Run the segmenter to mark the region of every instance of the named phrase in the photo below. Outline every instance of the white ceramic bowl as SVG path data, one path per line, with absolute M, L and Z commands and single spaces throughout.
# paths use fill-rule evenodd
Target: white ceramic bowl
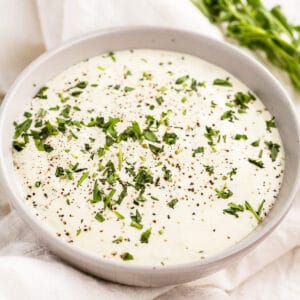
M 253 59 L 248 57 L 234 47 L 228 45 L 194 33 L 170 29 L 138 27 L 140 28 L 115 29 L 94 33 L 68 42 L 57 48 L 42 55 L 27 67 L 18 78 L 7 94 L 1 108 L 0 127 L 1 144 L 0 149 L 0 159 L 1 181 L 13 206 L 22 218 L 45 244 L 55 253 L 73 265 L 87 272 L 109 280 L 131 285 L 144 286 L 158 286 L 182 283 L 193 280 L 225 267 L 246 253 L 266 237 L 281 221 L 290 207 L 295 194 L 299 176 L 299 136 L 299 127 L 295 110 L 290 99 L 279 83 L 266 69 Z M 268 217 L 247 237 L 231 248 L 217 256 L 203 261 L 160 267 L 136 266 L 122 262 L 113 262 L 102 259 L 72 246 L 62 241 L 40 224 L 38 220 L 25 205 L 21 190 L 21 186 L 14 173 L 12 154 L 12 139 L 14 131 L 13 121 L 22 113 L 27 102 L 36 92 L 38 87 L 71 65 L 104 52 L 135 48 L 146 48 L 170 50 L 186 53 L 197 56 L 226 70 L 231 73 L 243 82 L 260 97 L 270 112 L 275 116 L 285 149 L 286 163 L 282 187 L 277 202 Z M 37 83 L 37 88 L 32 84 Z

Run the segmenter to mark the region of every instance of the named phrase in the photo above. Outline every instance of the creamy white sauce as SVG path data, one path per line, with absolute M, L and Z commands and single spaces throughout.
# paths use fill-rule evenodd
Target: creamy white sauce
M 24 200 L 30 209 L 51 232 L 72 245 L 93 253 L 100 258 L 122 261 L 121 255 L 127 252 L 135 259 L 123 263 L 150 265 L 167 265 L 199 260 L 218 254 L 247 236 L 259 223 L 248 209 L 237 213 L 238 217 L 224 212 L 230 202 L 243 205 L 247 200 L 256 211 L 263 200 L 265 200 L 260 218 L 265 217 L 276 200 L 281 184 L 284 167 L 284 155 L 282 143 L 277 128 L 266 129 L 266 121 L 273 118 L 258 98 L 250 103 L 245 113 L 238 113 L 238 106 L 228 107 L 226 103 L 233 103 L 236 92 L 248 93 L 248 88 L 238 80 L 223 70 L 196 57 L 184 54 L 152 50 L 117 51 L 113 57 L 105 54 L 74 65 L 47 83 L 47 99 L 33 98 L 25 111 L 34 114 L 32 118 L 46 120 L 57 127 L 57 117 L 65 118 L 59 115 L 66 105 L 77 106 L 81 111 L 70 109 L 70 118 L 88 124 L 92 117 L 101 116 L 107 121 L 109 117 L 121 118 L 116 127 L 118 135 L 134 121 L 138 122 L 142 130 L 146 128 L 146 116 L 150 115 L 160 121 L 162 112 L 170 111 L 168 118 L 169 125 L 161 124 L 158 129 L 152 128 L 161 143 L 152 143 L 145 139 L 141 142 L 129 140 L 113 144 L 103 157 L 98 157 L 97 149 L 105 144 L 105 134 L 101 128 L 82 126 L 79 130 L 74 126 L 67 126 L 67 131 L 47 138 L 45 142 L 54 148 L 53 152 L 38 151 L 31 137 L 22 151 L 13 151 L 16 172 L 24 189 Z M 133 203 L 140 193 L 133 187 L 129 186 L 127 195 L 121 204 L 112 207 L 125 217 L 120 221 L 110 208 L 103 209 L 103 201 L 92 204 L 94 181 L 98 180 L 99 186 L 107 195 L 112 188 L 117 189 L 113 199 L 117 199 L 123 187 L 117 182 L 111 187 L 107 182 L 101 183 L 100 179 L 107 178 L 99 168 L 99 161 L 104 167 L 110 159 L 113 163 L 119 178 L 124 182 L 133 183 L 133 177 L 126 171 L 127 163 L 134 164 L 136 173 L 141 166 L 147 167 L 154 180 L 160 177 L 159 185 L 147 184 L 144 195 L 146 202 L 140 202 L 138 206 Z M 77 163 L 86 170 L 72 174 L 73 180 L 54 176 L 58 166 L 69 169 Z M 211 148 L 205 135 L 207 126 L 220 131 L 220 137 L 214 137 L 215 146 Z M 131 226 L 130 214 L 135 214 L 136 208 L 141 213 L 143 226 L 141 230 Z M 269 147 L 264 143 L 271 141 L 279 145 L 280 149 L 275 161 L 271 161 Z M 177 134 L 176 144 L 169 145 L 162 141 L 165 131 Z M 219 198 L 215 189 L 221 190 L 224 184 L 233 194 L 226 199 Z M 228 77 L 233 87 L 213 85 L 215 78 L 224 79 Z M 150 143 L 163 148 L 163 152 L 156 156 L 145 145 Z M 141 234 L 151 227 L 151 233 L 148 243 L 140 243 Z M 163 179 L 163 165 L 172 173 L 172 182 Z M 222 114 L 230 109 L 238 119 L 221 119 Z M 88 170 L 90 176 L 77 188 L 78 179 Z M 190 89 L 192 77 L 198 82 L 206 82 L 196 87 L 197 91 Z M 249 162 L 249 158 L 264 162 L 264 168 L 260 168 Z M 190 77 L 182 84 L 175 84 L 176 80 L 186 74 Z M 118 155 L 121 150 L 123 154 L 122 169 L 118 170 Z M 88 81 L 87 87 L 69 89 L 82 81 Z M 101 223 L 94 218 L 99 211 L 106 220 Z M 197 153 L 193 158 L 193 151 L 199 147 L 204 147 L 204 153 Z M 173 209 L 167 205 L 172 199 L 179 199 Z M 209 176 L 206 165 L 213 166 L 215 172 Z M 235 140 L 236 134 L 246 135 L 247 139 Z M 41 109 L 46 110 L 46 115 L 41 118 L 37 117 Z M 70 96 L 73 91 L 83 92 L 77 97 Z M 63 104 L 58 93 L 69 99 Z M 256 140 L 260 140 L 258 148 L 250 144 Z M 125 92 L 123 87 L 131 87 L 135 90 Z M 163 96 L 161 106 L 155 100 Z M 235 167 L 237 174 L 227 175 Z M 33 122 L 30 129 L 39 130 Z M 112 242 L 120 237 L 124 239 L 118 243 Z M 85 152 L 85 144 L 92 148 Z M 74 139 L 69 129 L 79 138 Z M 34 186 L 36 182 L 42 182 L 39 187 Z M 57 111 L 48 108 L 59 106 Z M 22 116 L 17 123 L 26 119 Z

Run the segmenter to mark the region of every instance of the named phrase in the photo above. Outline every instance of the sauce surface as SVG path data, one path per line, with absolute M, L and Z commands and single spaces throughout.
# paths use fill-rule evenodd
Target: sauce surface
M 243 84 L 227 72 L 198 58 L 185 54 L 163 51 L 142 49 L 104 54 L 74 65 L 51 80 L 29 101 L 26 111 L 15 124 L 16 130 L 13 143 L 13 152 L 15 169 L 24 191 L 24 201 L 45 226 L 59 238 L 73 245 L 94 253 L 97 257 L 143 265 L 167 265 L 206 259 L 221 252 L 247 236 L 269 212 L 277 198 L 282 180 L 284 168 L 284 151 L 275 121 L 259 99 Z

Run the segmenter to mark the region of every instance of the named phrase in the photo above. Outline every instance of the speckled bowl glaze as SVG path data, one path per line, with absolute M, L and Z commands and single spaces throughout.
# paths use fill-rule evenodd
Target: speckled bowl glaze
M 288 211 L 295 195 L 299 177 L 299 161 L 300 157 L 299 134 L 299 126 L 296 113 L 292 103 L 287 94 L 279 83 L 263 66 L 234 47 L 195 33 L 165 28 L 133 27 L 135 28 L 114 29 L 97 32 L 69 41 L 55 49 L 45 53 L 28 66 L 17 79 L 7 94 L 1 108 L 0 127 L 0 165 L 1 181 L 12 206 L 42 241 L 55 253 L 74 266 L 82 270 L 105 279 L 129 285 L 144 286 L 160 286 L 177 284 L 197 279 L 223 268 L 244 255 L 263 240 L 281 221 Z M 197 56 L 228 71 L 238 78 L 257 94 L 277 121 L 277 125 L 284 145 L 286 157 L 286 164 L 283 182 L 277 202 L 269 215 L 249 236 L 219 255 L 203 261 L 154 268 L 150 266 L 137 266 L 120 262 L 113 262 L 102 259 L 72 246 L 55 237 L 49 230 L 44 227 L 25 205 L 21 190 L 21 185 L 17 180 L 14 172 L 11 143 L 14 131 L 13 121 L 23 112 L 27 101 L 37 92 L 33 82 L 40 86 L 73 64 L 105 52 L 135 48 L 141 48 L 160 49 L 181 52 Z

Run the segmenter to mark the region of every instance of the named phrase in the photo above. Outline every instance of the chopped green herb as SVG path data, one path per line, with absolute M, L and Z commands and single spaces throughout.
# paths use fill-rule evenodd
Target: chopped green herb
M 144 130 L 143 134 L 146 140 L 150 141 L 151 142 L 159 142 L 159 141 L 157 137 L 154 133 L 154 132 L 149 129 L 145 129 L 147 130 Z
M 26 142 L 23 142 L 13 141 L 13 147 L 16 151 L 20 152 L 21 151 L 25 148 L 26 144 Z
M 158 104 L 161 105 L 164 101 L 163 97 L 161 96 L 155 99 Z
M 120 221 L 121 220 L 125 219 L 125 217 L 123 215 L 116 211 L 113 211 L 113 212 L 117 217 Z
M 163 177 L 166 181 L 171 182 L 172 180 L 172 176 L 171 171 L 164 166 L 163 165 L 162 170 L 164 173 Z
M 159 201 L 160 200 L 156 197 L 152 195 L 151 198 L 151 199 L 155 201 Z
M 163 93 L 167 91 L 167 88 L 165 86 L 161 86 L 163 87 L 160 87 L 159 91 Z
M 185 103 L 187 100 L 186 96 L 185 98 L 184 96 L 181 100 L 182 103 Z
M 50 111 L 58 111 L 60 107 L 60 106 L 57 105 L 57 106 L 49 108 Z
M 25 121 L 19 124 L 15 125 L 15 129 L 14 138 L 17 139 L 22 133 L 26 133 L 29 129 L 32 123 L 32 119 L 26 119 Z
M 81 91 L 77 90 L 79 91 L 74 91 L 71 93 L 71 97 L 72 96 L 76 98 L 80 96 L 79 95 L 83 92 Z
M 102 201 L 104 196 L 104 192 L 101 190 L 99 190 L 99 188 L 97 180 L 96 179 L 94 184 L 93 191 L 93 199 L 89 202 L 93 203 L 96 203 Z
M 69 169 L 65 169 L 65 171 L 66 175 L 62 178 L 68 178 L 69 180 L 73 180 L 74 178 L 72 173 Z
M 236 134 L 234 138 L 236 140 L 247 140 L 248 139 L 247 135 L 243 134 Z
M 276 128 L 275 117 L 272 117 L 272 119 L 266 121 L 266 127 L 267 131 L 271 132 L 271 128 Z
M 170 208 L 174 209 L 175 205 L 178 203 L 178 199 L 172 199 L 172 200 L 167 203 L 167 204 Z
M 35 120 L 35 126 L 34 124 L 35 128 L 37 128 L 42 127 L 43 123 L 43 121 L 39 119 Z
M 103 172 L 103 175 L 106 176 L 107 181 L 109 184 L 113 184 L 117 181 L 118 177 L 117 173 L 116 175 L 116 170 L 114 165 L 112 161 L 110 161 L 112 160 L 108 161 Z
M 151 80 L 152 79 L 152 75 L 149 73 L 148 72 L 144 72 L 143 74 L 143 78 L 147 80 Z
M 78 139 L 78 136 L 71 130 L 69 130 L 70 133 L 73 138 Z
M 108 56 L 112 61 L 116 62 L 116 58 L 114 52 L 110 52 L 109 51 Z
M 132 176 L 134 176 L 132 177 L 136 176 L 135 169 L 134 171 L 134 166 L 129 166 L 131 167 L 126 167 L 125 169 L 127 173 L 128 173 Z
M 221 135 L 219 134 L 219 130 L 216 130 L 211 127 L 206 126 L 206 133 L 204 135 L 208 140 L 208 144 L 211 146 L 215 146 L 215 139 L 216 141 L 219 137 Z
M 40 88 L 37 93 L 34 97 L 34 98 L 47 99 L 48 97 L 45 93 L 48 89 L 48 87 L 46 86 L 44 86 Z
M 36 147 L 38 151 L 43 151 L 45 150 L 43 144 L 41 140 L 37 138 L 34 138 L 34 142 Z
M 205 169 L 206 172 L 210 175 L 214 174 L 214 167 L 209 165 L 204 165 Z
M 152 124 L 153 126 L 155 122 L 155 118 L 154 117 L 150 115 L 146 115 L 146 123 L 148 126 L 148 128 L 152 127 Z
M 122 242 L 123 241 L 123 237 L 121 236 L 116 239 L 111 242 L 114 243 L 118 244 Z
M 142 219 L 141 215 L 138 210 L 136 210 L 135 215 L 132 215 L 130 216 L 132 221 L 139 224 L 141 223 Z
M 73 167 L 72 165 L 70 166 L 72 170 L 73 171 L 77 173 L 81 172 L 85 170 L 87 170 L 87 168 L 78 168 L 79 164 L 80 163 L 76 163 Z
M 183 150 L 182 148 L 179 148 L 175 150 L 175 154 L 177 155 L 181 153 Z
M 132 87 L 125 86 L 124 89 L 125 92 L 130 92 L 134 90 L 134 88 Z
M 109 147 L 114 144 L 115 141 L 112 137 L 107 135 L 105 138 L 105 144 L 108 148 Z
M 255 99 L 254 95 L 253 95 L 249 92 L 246 94 L 242 92 L 239 92 L 235 94 L 235 98 L 234 101 L 235 105 L 239 107 L 238 113 L 245 113 L 248 108 L 248 107 L 247 103 L 248 105 L 252 100 L 256 100 Z
M 35 183 L 35 187 L 37 187 L 37 188 L 41 186 L 41 181 L 36 181 Z
M 258 140 L 255 141 L 251 143 L 251 146 L 256 147 L 258 147 L 260 142 L 259 138 Z
M 258 223 L 261 223 L 261 218 L 258 214 L 253 208 L 250 204 L 249 202 L 245 201 L 245 206 L 246 210 L 250 211 L 256 219 Z
M 45 144 L 43 144 L 44 151 L 48 153 L 52 152 L 54 149 L 51 145 Z
M 162 148 L 156 146 L 152 144 L 149 144 L 149 148 L 153 154 L 157 155 L 163 152 L 163 147 L 160 147 Z
M 211 108 L 216 108 L 217 104 L 213 101 L 211 101 Z
M 147 183 L 153 183 L 153 178 L 151 174 L 149 172 L 145 167 L 141 167 L 136 175 L 135 174 L 134 180 L 135 184 L 134 186 L 136 190 L 140 191 L 144 191 Z
M 258 210 L 257 211 L 257 215 L 260 216 L 261 216 L 261 215 L 265 201 L 264 199 L 259 206 Z
M 179 77 L 175 82 L 176 85 L 182 84 L 183 83 L 187 80 L 189 79 L 189 75 L 184 75 L 186 76 Z
M 111 207 L 111 205 L 112 199 L 116 191 L 117 190 L 113 189 L 109 192 L 109 194 L 105 196 L 104 201 L 104 209 L 108 208 L 106 207 Z
M 55 172 L 55 176 L 58 177 L 62 177 L 64 174 L 64 169 L 61 167 L 57 167 Z
M 65 178 L 63 179 L 67 178 L 70 180 L 73 180 L 74 178 L 72 173 L 69 169 L 65 169 L 65 171 L 66 175 L 61 178 Z
M 57 128 L 59 131 L 64 133 L 65 131 L 66 133 L 66 125 L 68 121 L 64 119 L 58 118 L 57 117 L 56 121 L 58 125 L 58 128 Z
M 95 219 L 99 222 L 101 223 L 105 221 L 105 219 L 102 214 L 98 212 L 95 216 Z
M 141 234 L 140 241 L 142 243 L 148 243 L 149 241 L 149 240 L 151 233 L 152 228 L 150 228 L 148 229 Z
M 172 145 L 176 143 L 178 136 L 177 137 L 176 133 L 170 133 L 166 132 L 163 137 L 163 141 L 169 145 Z
M 98 118 L 96 119 L 98 128 L 99 127 L 102 128 L 103 132 L 110 135 L 114 138 L 118 137 L 117 136 L 116 126 L 120 121 L 120 119 L 119 118 L 115 118 L 109 117 L 109 120 L 106 122 L 105 123 L 103 118 Z
M 24 117 L 28 118 L 32 117 L 32 114 L 29 112 L 24 112 L 23 116 L 24 114 Z M 51 109 L 51 108 L 50 107 L 50 109 Z
M 85 151 L 88 151 L 92 149 L 92 148 L 89 144 L 85 143 L 84 146 Z
M 226 213 L 230 214 L 236 217 L 237 218 L 239 217 L 238 212 L 242 212 L 244 211 L 244 207 L 242 205 L 233 203 L 234 202 L 231 202 L 228 204 L 229 208 L 224 209 L 223 212 Z
M 232 85 L 229 81 L 228 79 L 222 80 L 224 79 L 216 79 L 213 81 L 213 85 L 225 86 L 232 87 Z
M 47 112 L 45 109 L 41 108 L 38 112 L 37 116 L 38 114 L 38 117 L 42 118 L 46 116 Z
M 224 185 L 221 189 L 217 189 L 216 187 L 215 191 L 217 194 L 218 198 L 227 199 L 233 195 L 232 191 L 228 189 L 226 185 Z
M 194 150 L 193 151 L 192 157 L 195 157 L 196 155 L 197 154 L 204 153 L 204 147 L 198 147 Z
M 264 168 L 264 163 L 261 161 L 256 160 L 254 159 L 248 158 L 248 161 L 256 166 L 260 168 Z
M 126 252 L 122 254 L 121 255 L 122 260 L 126 261 L 133 260 L 134 259 L 133 255 L 128 252 Z
M 84 181 L 84 180 L 88 178 L 89 174 L 89 172 L 85 172 L 85 174 L 84 172 L 80 178 L 77 183 L 77 187 L 81 186 L 81 185 Z
M 78 83 L 78 85 L 77 83 L 75 87 L 78 88 L 83 89 L 87 87 L 88 83 L 87 81 L 82 81 Z
M 143 136 L 139 124 L 135 121 L 133 121 L 132 124 L 132 126 L 127 128 L 125 131 L 127 134 L 127 136 L 125 140 L 127 140 L 127 137 L 131 137 L 134 141 L 139 140 L 137 141 L 141 141 Z
M 140 230 L 143 228 L 143 225 L 134 221 L 132 221 L 130 225 L 132 227 L 136 228 Z
M 139 205 L 140 202 L 145 202 L 146 200 L 147 199 L 143 196 L 143 192 L 142 191 L 139 195 L 133 202 L 135 205 Z
M 169 116 L 172 112 L 172 110 L 168 109 L 170 110 L 165 111 L 167 112 L 162 112 L 161 114 L 161 118 L 159 122 L 159 125 L 163 124 L 167 126 L 169 125 L 169 122 L 168 118 Z
M 123 158 L 123 153 L 120 148 L 118 152 L 117 151 L 118 163 L 118 170 L 120 171 L 122 170 Z
M 192 91 L 196 91 L 197 93 L 197 82 L 193 77 L 191 83 L 190 88 Z M 200 85 L 199 82 L 198 85 Z
M 238 120 L 239 119 L 235 116 L 235 112 L 232 110 L 227 110 L 229 111 L 225 111 L 220 118 L 222 120 L 228 119 L 230 122 L 234 122 L 234 120 Z
M 266 145 L 270 151 L 270 156 L 273 162 L 275 161 L 279 153 L 280 149 L 280 145 L 272 142 L 273 141 L 268 141 L 270 142 L 265 142 Z
M 232 168 L 232 170 L 231 171 L 226 174 L 228 174 L 231 179 L 232 177 L 232 176 L 237 174 L 237 168 Z
M 117 202 L 116 200 L 117 204 L 121 204 L 123 200 L 127 195 L 127 186 L 123 185 L 123 188 L 119 195 Z
M 57 94 L 61 102 L 61 103 L 65 103 L 69 98 L 63 97 L 65 96 L 61 93 L 60 93 L 58 94 Z

